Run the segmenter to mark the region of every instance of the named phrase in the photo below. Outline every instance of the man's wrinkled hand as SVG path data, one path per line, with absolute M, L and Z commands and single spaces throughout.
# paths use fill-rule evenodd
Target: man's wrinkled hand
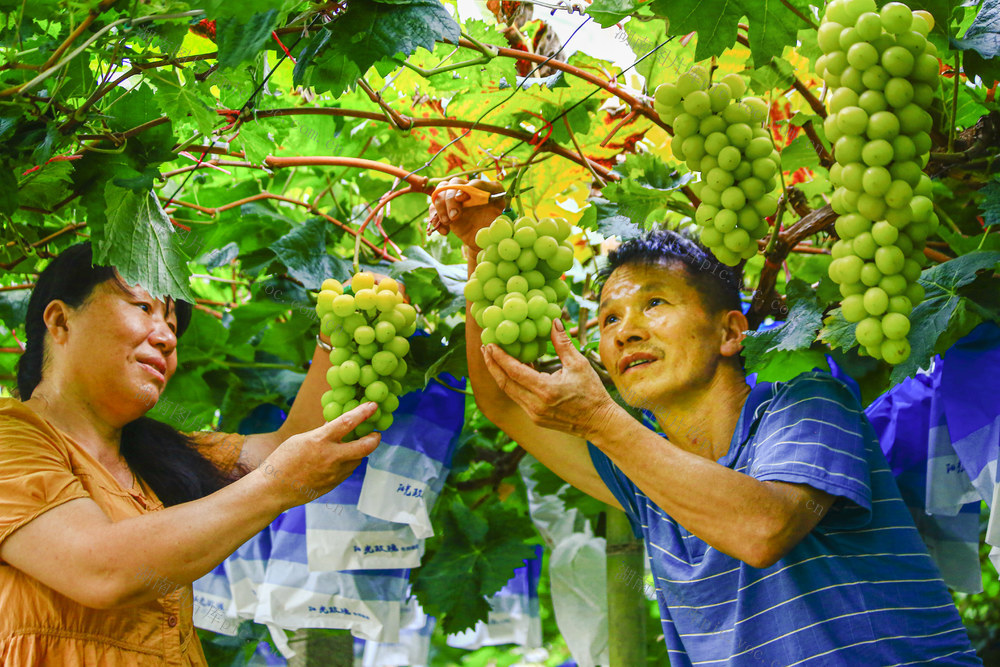
M 562 365 L 560 370 L 552 374 L 538 372 L 507 354 L 495 343 L 483 347 L 485 364 L 501 390 L 521 407 L 536 425 L 578 436 L 590 440 L 609 422 L 610 415 L 616 410 L 621 410 L 608 393 L 598 375 L 587 360 L 572 344 L 560 320 L 553 323 L 551 338 Z
M 475 236 L 479 229 L 486 227 L 503 212 L 504 205 L 488 204 L 466 207 L 465 203 L 469 200 L 469 194 L 459 190 L 445 190 L 432 199 L 429 209 L 429 226 L 443 235 L 453 233 L 466 245 L 476 251 L 480 250 L 475 243 Z M 441 185 L 461 185 L 468 184 L 493 194 L 503 191 L 503 184 L 477 179 L 470 182 L 460 177 L 454 177 Z

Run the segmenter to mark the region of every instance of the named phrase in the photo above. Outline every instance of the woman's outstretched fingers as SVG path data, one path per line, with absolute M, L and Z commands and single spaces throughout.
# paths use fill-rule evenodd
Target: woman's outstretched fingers
M 359 425 L 367 419 L 372 416 L 378 407 L 377 403 L 371 402 L 367 402 L 362 404 L 350 411 L 333 420 L 326 425 L 326 434 L 327 438 L 336 442 L 342 442 L 345 437 Z

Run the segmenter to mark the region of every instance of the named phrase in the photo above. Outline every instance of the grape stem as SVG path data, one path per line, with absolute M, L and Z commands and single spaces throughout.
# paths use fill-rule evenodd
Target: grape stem
M 781 315 L 780 307 L 781 301 L 772 297 L 778 273 L 789 253 L 804 239 L 817 233 L 830 230 L 838 217 L 829 204 L 809 213 L 783 231 L 776 234 L 773 248 L 769 251 L 765 251 L 765 264 L 761 272 L 759 283 L 753 295 L 751 307 L 747 315 L 750 329 L 754 331 L 768 315 Z
M 590 161 L 585 155 L 572 129 L 567 116 L 563 116 L 563 121 L 572 142 L 581 158 L 582 162 L 586 165 L 591 174 L 602 189 L 606 186 L 606 182 L 591 165 Z

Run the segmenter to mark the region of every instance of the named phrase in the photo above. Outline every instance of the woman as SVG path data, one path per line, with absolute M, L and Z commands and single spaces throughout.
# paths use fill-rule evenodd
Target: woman
M 286 422 L 274 433 L 245 436 L 209 432 L 185 434 L 144 415 L 161 395 L 178 365 L 177 340 L 190 323 L 191 305 L 183 301 L 155 300 L 141 287 L 128 287 L 112 267 L 93 267 L 89 242 L 68 248 L 41 273 L 29 302 L 26 323 L 27 344 L 16 373 L 20 400 L 0 398 L 0 634 L 0 665 L 206 665 L 192 622 L 191 585 L 286 510 L 334 488 L 380 443 L 378 432 L 342 445 L 340 439 L 375 412 L 375 404 L 365 404 L 332 422 L 324 423 L 319 399 L 330 363 L 326 352 L 319 348 Z

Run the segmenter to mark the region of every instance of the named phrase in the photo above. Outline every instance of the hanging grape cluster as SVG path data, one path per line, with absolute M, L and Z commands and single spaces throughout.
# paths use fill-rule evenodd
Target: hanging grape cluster
M 507 353 L 526 363 L 534 362 L 545 349 L 554 320 L 561 316 L 562 304 L 569 295 L 570 289 L 560 276 L 573 266 L 574 254 L 573 247 L 567 240 L 571 230 L 569 223 L 563 218 L 543 218 L 537 221 L 532 216 L 523 216 L 514 221 L 505 216 L 498 216 L 490 226 L 479 230 L 475 240 L 480 249 L 475 272 L 466 284 L 465 295 L 471 304 L 470 311 L 482 330 L 481 340 L 483 344 L 497 343 Z
M 321 321 L 321 333 L 328 336 L 333 347 L 330 356 L 331 367 L 326 374 L 330 389 L 321 396 L 324 419 L 331 421 L 365 402 L 372 401 L 379 405 L 373 416 L 358 426 L 345 440 L 355 439 L 377 430 L 386 430 L 393 422 L 393 413 L 399 405 L 400 381 L 407 372 L 406 356 L 410 347 L 407 338 L 415 332 L 416 310 L 404 301 L 397 282 L 389 277 L 375 284 L 375 275 L 362 271 L 354 275 L 347 288 L 334 278 L 324 281 L 318 296 L 316 311 Z
M 835 189 L 830 202 L 840 216 L 835 225 L 840 240 L 834 245 L 829 273 L 844 297 L 841 308 L 846 321 L 857 323 L 856 338 L 868 355 L 897 365 L 909 357 L 909 315 L 925 294 L 918 280 L 924 263 L 924 243 L 939 225 L 932 207 L 930 178 L 923 173 L 931 146 L 932 116 L 928 113 L 939 85 L 939 65 L 934 45 L 925 38 L 934 24 L 929 12 L 912 12 L 907 5 L 893 1 L 878 9 L 874 0 L 835 0 L 828 5 L 817 35 L 823 53 L 815 67 L 830 87 L 829 112 L 823 128 L 834 147 L 835 164 L 829 173 Z
M 767 235 L 768 225 L 765 218 L 775 213 L 778 199 L 773 193 L 778 184 L 777 175 L 780 164 L 770 133 L 763 125 L 768 115 L 768 103 L 756 97 L 743 97 L 747 86 L 738 74 L 728 74 L 710 85 L 708 73 L 703 67 L 695 65 L 675 83 L 663 83 L 654 92 L 654 106 L 661 118 L 673 127 L 672 151 L 677 158 L 686 161 L 690 171 L 701 172 L 702 178 L 691 187 L 701 200 L 694 219 L 700 227 L 700 239 L 723 264 L 733 266 L 757 253 L 757 240 Z

